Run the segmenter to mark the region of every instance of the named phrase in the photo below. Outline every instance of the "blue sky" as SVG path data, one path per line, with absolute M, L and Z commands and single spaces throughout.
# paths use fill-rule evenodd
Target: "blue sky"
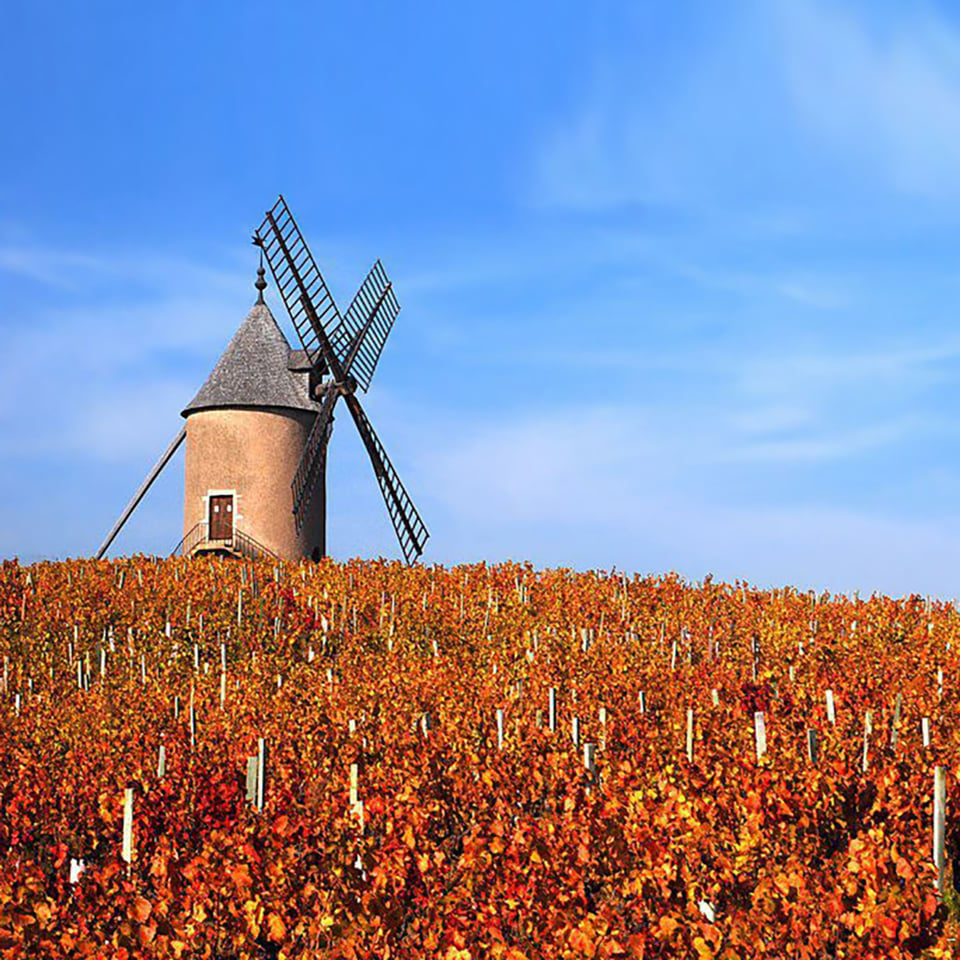
M 280 190 L 288 197 L 334 293 L 344 306 L 376 256 L 385 260 L 403 306 L 365 406 L 433 534 L 424 561 L 529 559 L 538 565 L 611 568 L 850 591 L 960 595 L 960 430 L 953 414 L 960 392 L 958 229 L 960 225 L 960 17 L 948 5 L 761 1 L 725 3 L 248 4 L 8 4 L 0 43 L 1 123 L 0 171 L 0 555 L 32 559 L 90 553 L 180 423 L 179 416 L 252 303 L 255 259 L 248 235 Z M 398 555 L 361 443 L 341 416 L 332 446 L 330 548 L 337 557 Z M 116 552 L 168 552 L 180 536 L 182 453 L 117 541 Z

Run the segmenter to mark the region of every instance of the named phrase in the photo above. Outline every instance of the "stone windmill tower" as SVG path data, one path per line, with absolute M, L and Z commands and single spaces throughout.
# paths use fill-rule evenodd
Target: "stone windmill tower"
M 262 296 L 266 283 L 262 266 L 258 272 L 258 299 L 205 382 L 181 414 L 186 418 L 186 437 L 183 548 L 186 552 L 214 551 L 227 542 L 244 552 L 255 551 L 258 545 L 281 557 L 319 556 L 324 551 L 324 491 L 315 496 L 304 522 L 298 525 L 290 508 L 290 483 L 321 404 L 311 398 L 311 369 L 301 351 L 293 351 Z
M 303 348 L 293 350 L 264 300 L 265 272 L 261 261 L 256 284 L 258 299 L 196 395 L 182 411 L 185 424 L 144 481 L 95 555 L 100 558 L 180 445 L 186 441 L 183 538 L 174 553 L 318 559 L 326 553 L 326 460 L 335 404 L 342 397 L 366 448 L 406 561 L 411 562 L 420 555 L 429 534 L 355 395 L 358 386 L 366 391 L 400 306 L 379 260 L 367 276 L 346 313 L 341 316 L 282 196 L 253 236 L 268 264 Z

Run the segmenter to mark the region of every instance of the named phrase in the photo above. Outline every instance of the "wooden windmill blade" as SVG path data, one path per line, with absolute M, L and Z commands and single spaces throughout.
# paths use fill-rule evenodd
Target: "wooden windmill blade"
M 349 392 L 344 398 L 360 434 L 375 472 L 392 523 L 407 562 L 411 563 L 421 555 L 429 535 L 428 531 L 363 410 L 355 394 Z
M 262 251 L 309 362 L 320 373 L 330 364 L 323 347 L 329 348 L 329 333 L 342 326 L 342 318 L 300 230 L 281 194 L 254 234 L 254 242 Z
M 381 353 L 400 309 L 393 287 L 379 258 L 368 274 L 343 317 L 341 325 L 332 333 L 330 338 L 335 351 L 342 360 L 346 374 L 353 376 L 364 391 L 368 390 Z
M 298 531 L 305 517 L 315 489 L 322 475 L 326 459 L 326 449 L 329 438 L 333 409 L 340 394 L 335 390 L 328 390 L 324 397 L 321 409 L 317 415 L 309 433 L 299 460 L 291 486 L 293 497 L 293 511 Z
M 325 464 L 329 427 L 337 398 L 343 395 L 368 454 L 402 550 L 409 564 L 422 553 L 429 533 L 354 393 L 359 382 L 366 390 L 400 307 L 380 260 L 374 265 L 351 304 L 349 319 L 341 317 L 292 214 L 281 196 L 254 235 L 254 242 L 261 247 L 315 375 L 330 374 L 323 403 L 304 446 L 292 483 L 294 515 L 299 530 Z M 361 379 L 352 375 L 355 368 Z
M 344 393 L 344 399 L 358 429 L 374 470 L 392 523 L 406 561 L 410 564 L 421 555 L 430 534 L 354 393 Z M 315 421 L 302 454 L 292 486 L 296 521 L 299 528 L 303 520 L 325 463 L 330 423 L 334 406 L 341 393 L 335 386 L 327 390 L 322 408 Z

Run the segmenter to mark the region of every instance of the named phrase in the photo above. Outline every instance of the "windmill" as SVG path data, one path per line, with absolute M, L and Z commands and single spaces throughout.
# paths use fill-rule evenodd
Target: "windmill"
M 253 242 L 262 251 L 257 283 L 258 299 L 197 395 L 182 413 L 187 422 L 162 455 L 103 542 L 96 556 L 101 557 L 174 453 L 186 440 L 184 536 L 174 553 L 218 553 L 232 555 L 321 556 L 326 553 L 326 461 L 336 402 L 342 397 L 371 462 L 404 558 L 410 564 L 422 554 L 428 531 L 356 396 L 358 386 L 366 393 L 400 307 L 381 261 L 376 261 L 344 314 L 340 313 L 282 194 L 254 233 Z M 267 263 L 303 349 L 293 351 L 264 301 L 264 259 Z

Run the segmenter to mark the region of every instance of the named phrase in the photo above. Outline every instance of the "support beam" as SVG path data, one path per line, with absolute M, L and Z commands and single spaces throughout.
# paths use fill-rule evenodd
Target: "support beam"
M 95 555 L 96 559 L 101 559 L 128 519 L 148 491 L 154 481 L 172 457 L 186 436 L 186 426 L 183 426 L 177 435 L 156 463 L 139 488 L 105 539 Z

